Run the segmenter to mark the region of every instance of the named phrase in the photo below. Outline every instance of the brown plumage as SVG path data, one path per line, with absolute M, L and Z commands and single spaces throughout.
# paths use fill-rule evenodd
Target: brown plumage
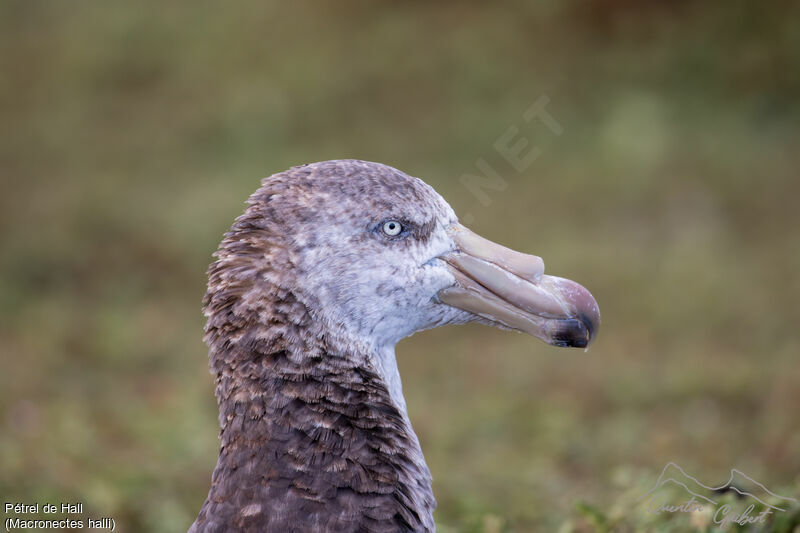
M 523 329 L 510 314 L 479 313 L 468 304 L 444 303 L 452 291 L 466 286 L 447 260 L 465 255 L 452 231 L 460 227 L 450 207 L 425 183 L 384 165 L 355 161 L 332 161 L 297 167 L 265 179 L 222 242 L 210 270 L 204 305 L 211 371 L 216 377 L 221 447 L 208 496 L 190 532 L 251 531 L 432 531 L 434 502 L 430 475 L 407 415 L 393 350 L 396 341 L 419 330 L 443 324 L 478 321 L 510 329 Z M 557 319 L 526 315 L 538 328 L 534 334 L 556 344 L 586 345 L 597 320 L 571 295 L 563 297 L 567 311 Z M 386 220 L 398 224 L 403 230 L 395 236 L 387 229 Z

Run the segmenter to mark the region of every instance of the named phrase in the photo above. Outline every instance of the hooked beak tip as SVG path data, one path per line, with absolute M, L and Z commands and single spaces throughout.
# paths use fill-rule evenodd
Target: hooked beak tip
M 551 344 L 560 347 L 588 348 L 593 340 L 598 325 L 591 316 L 585 313 L 580 313 L 576 318 L 568 319 L 559 321 L 557 329 L 552 336 Z
M 594 340 L 597 329 L 599 325 L 599 319 L 594 319 L 587 314 L 581 313 L 578 318 L 584 325 L 587 331 L 588 337 L 587 346 Z
M 556 285 L 568 306 L 573 309 L 573 320 L 564 321 L 563 330 L 559 335 L 563 341 L 569 341 L 568 346 L 586 348 L 594 339 L 600 324 L 600 312 L 596 301 L 590 292 L 580 284 L 563 278 L 556 278 Z

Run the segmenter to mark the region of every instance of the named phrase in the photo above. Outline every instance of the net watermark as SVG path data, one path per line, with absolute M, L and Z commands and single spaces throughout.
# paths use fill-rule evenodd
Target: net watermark
M 521 115 L 521 122 L 510 124 L 503 133 L 498 136 L 493 144 L 493 149 L 518 176 L 525 173 L 543 153 L 543 148 L 533 143 L 520 128 L 535 122 L 543 126 L 552 136 L 561 136 L 565 129 L 549 110 L 550 97 L 542 93 Z M 479 173 L 463 173 L 458 180 L 483 207 L 489 207 L 492 203 L 492 193 L 503 192 L 508 189 L 509 183 L 498 170 L 483 157 L 479 157 L 474 164 Z M 471 223 L 476 219 L 470 211 L 460 218 L 466 225 Z

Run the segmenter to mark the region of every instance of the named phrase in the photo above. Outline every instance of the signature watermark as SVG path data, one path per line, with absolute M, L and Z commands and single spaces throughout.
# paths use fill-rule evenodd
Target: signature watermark
M 711 486 L 703 484 L 675 463 L 669 462 L 664 468 L 654 486 L 637 499 L 637 503 L 645 502 L 647 512 L 654 514 L 671 513 L 709 513 L 714 524 L 722 528 L 735 524 L 742 526 L 750 524 L 763 524 L 774 513 L 787 511 L 791 505 L 800 505 L 800 501 L 791 497 L 779 495 L 769 490 L 761 483 L 737 469 L 731 469 L 728 481 L 720 486 Z M 738 499 L 736 505 L 723 500 L 721 496 L 727 493 L 734 493 Z M 682 494 L 684 498 L 676 501 L 675 491 Z

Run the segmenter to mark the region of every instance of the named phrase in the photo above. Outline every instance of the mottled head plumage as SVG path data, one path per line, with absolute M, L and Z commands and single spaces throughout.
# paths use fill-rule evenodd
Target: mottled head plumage
M 448 204 L 426 183 L 382 164 L 344 159 L 305 165 L 265 178 L 223 240 L 209 271 L 209 286 L 204 301 L 211 370 L 216 374 L 223 443 L 211 490 L 192 531 L 214 531 L 220 525 L 255 531 L 282 531 L 289 526 L 311 530 L 432 531 L 434 505 L 430 475 L 407 416 L 393 346 L 402 337 L 466 313 L 434 303 L 436 292 L 455 281 L 436 257 L 453 246 L 443 229 L 457 219 Z M 380 232 L 387 219 L 401 222 L 404 234 L 396 238 Z M 249 483 L 246 470 L 268 485 L 244 495 L 240 485 Z M 324 439 L 309 439 L 309 434 L 326 431 Z M 303 464 L 315 456 L 316 468 Z
M 264 179 L 261 187 L 250 197 L 245 213 L 238 218 L 220 246 L 217 262 L 211 267 L 206 312 L 209 316 L 232 295 L 243 296 L 245 301 L 279 289 L 291 290 L 309 309 L 314 317 L 324 322 L 330 330 L 352 337 L 353 342 L 389 346 L 417 330 L 436 325 L 443 312 L 452 320 L 460 311 L 431 306 L 429 316 L 420 311 L 420 299 L 433 298 L 439 289 L 453 283 L 453 277 L 442 267 L 438 277 L 420 267 L 448 250 L 452 245 L 443 228 L 457 219 L 449 205 L 429 186 L 422 181 L 382 164 L 343 159 L 300 166 Z M 380 226 L 386 220 L 399 220 L 408 234 L 392 239 L 381 233 Z M 392 317 L 403 312 L 403 319 L 393 322 Z
M 210 269 L 204 308 L 210 367 L 216 378 L 221 447 L 208 497 L 190 531 L 432 531 L 434 502 L 430 474 L 408 417 L 394 352 L 396 342 L 417 331 L 441 325 L 476 321 L 525 332 L 559 346 L 587 347 L 600 323 L 598 306 L 587 290 L 570 280 L 544 275 L 543 260 L 487 241 L 458 224 L 453 210 L 429 185 L 388 166 L 355 160 L 341 160 L 302 165 L 264 179 L 221 243 Z

